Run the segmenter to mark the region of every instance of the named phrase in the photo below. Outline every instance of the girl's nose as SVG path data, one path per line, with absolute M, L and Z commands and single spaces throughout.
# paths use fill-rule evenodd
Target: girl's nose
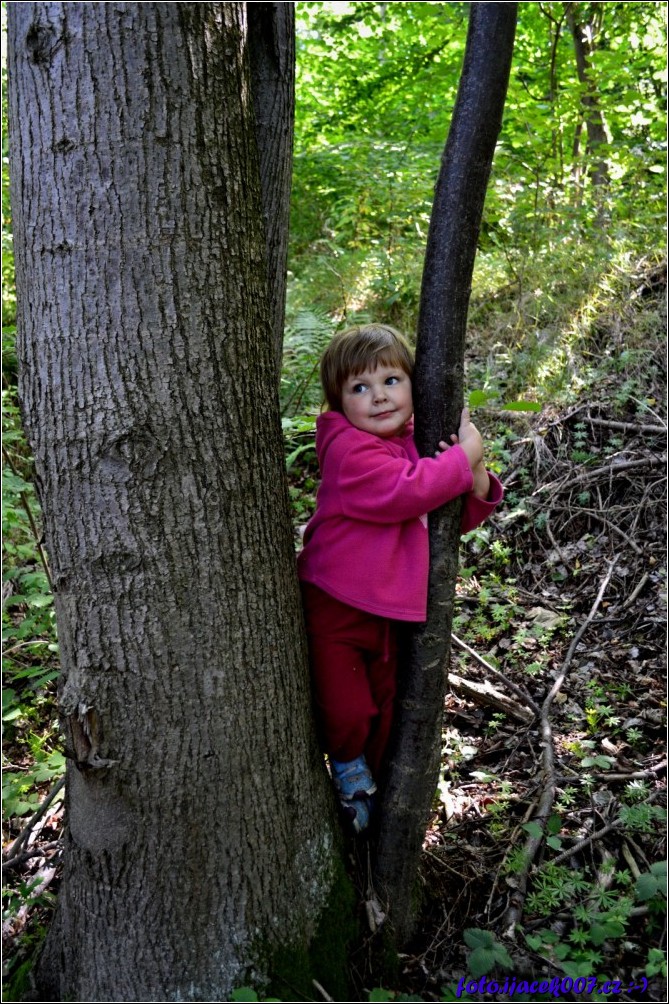
M 386 399 L 386 393 L 384 387 L 380 387 L 375 390 L 374 397 L 374 401 L 381 401 Z

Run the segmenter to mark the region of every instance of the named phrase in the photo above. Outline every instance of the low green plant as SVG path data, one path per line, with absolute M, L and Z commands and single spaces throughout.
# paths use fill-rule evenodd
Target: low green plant
M 649 871 L 641 874 L 637 879 L 635 885 L 635 896 L 644 903 L 657 897 L 661 900 L 666 900 L 667 896 L 667 861 L 660 861 L 651 865 Z
M 490 931 L 468 927 L 463 933 L 464 941 L 472 951 L 468 954 L 467 961 L 468 969 L 475 978 L 489 974 L 496 966 L 504 970 L 509 970 L 513 968 L 513 962 L 507 950 Z
M 651 977 L 659 975 L 665 980 L 667 977 L 667 962 L 666 955 L 662 950 L 652 948 L 648 950 L 647 963 L 644 969 L 646 976 Z
M 280 999 L 273 997 L 260 997 L 254 989 L 249 987 L 241 987 L 231 991 L 231 1001 L 236 1002 L 268 1002 L 276 1002 L 276 1004 L 280 1004 Z
M 595 753 L 596 743 L 592 740 L 580 739 L 567 744 L 567 748 L 579 759 L 581 767 L 586 768 L 594 767 L 604 770 L 608 770 L 613 766 L 615 762 L 614 758 L 604 754 Z
M 622 804 L 619 810 L 619 817 L 621 824 L 627 829 L 632 831 L 649 833 L 657 826 L 664 826 L 666 822 L 666 808 L 646 801 L 638 801 L 630 804 Z
M 601 884 L 595 880 L 590 882 L 582 875 L 568 892 L 563 891 L 558 894 L 557 885 L 565 876 L 565 871 L 560 866 L 551 873 L 550 866 L 538 874 L 544 877 L 544 891 L 550 887 L 552 894 L 543 898 L 543 916 L 549 916 L 558 907 L 572 910 L 573 925 L 566 935 L 545 928 L 525 935 L 526 942 L 532 950 L 548 958 L 569 977 L 591 976 L 603 962 L 605 955 L 615 956 L 618 947 L 627 937 L 627 927 L 633 917 L 636 904 L 641 903 L 648 907 L 649 915 L 664 916 L 666 906 L 667 862 L 661 861 L 654 864 L 634 882 L 628 870 L 615 870 L 615 863 L 611 862 L 610 867 L 613 871 L 613 885 Z M 651 950 L 648 955 L 647 976 L 662 972 L 660 956 L 664 959 L 663 953 Z M 540 896 L 535 895 L 533 902 L 527 901 L 528 909 L 539 904 Z

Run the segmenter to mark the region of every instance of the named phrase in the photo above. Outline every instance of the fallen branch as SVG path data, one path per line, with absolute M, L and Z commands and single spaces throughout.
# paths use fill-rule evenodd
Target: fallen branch
M 653 767 L 643 770 L 627 772 L 609 773 L 596 773 L 591 775 L 595 781 L 600 781 L 606 784 L 610 782 L 621 782 L 654 778 L 667 769 L 667 760 L 665 759 Z M 560 784 L 565 783 L 569 783 L 579 777 L 578 772 L 574 770 L 568 775 L 564 775 L 556 776 L 556 783 Z
M 615 463 L 576 475 L 571 471 L 561 479 L 544 484 L 533 492 L 533 497 L 547 491 L 554 491 L 561 486 L 567 484 L 580 484 L 599 479 L 604 480 L 610 479 L 618 474 L 629 470 L 647 467 L 652 468 L 666 465 L 666 456 L 647 457 L 640 460 L 626 461 Z
M 667 769 L 667 760 L 665 759 L 653 767 L 644 770 L 627 773 L 609 774 L 601 774 L 595 775 L 595 779 L 610 781 L 639 780 L 654 777 Z
M 52 867 L 38 871 L 36 875 L 31 877 L 31 886 L 28 896 L 24 899 L 23 904 L 15 914 L 7 916 L 2 925 L 3 940 L 10 937 L 17 937 L 26 925 L 31 907 L 46 890 L 57 874 L 57 867 Z
M 540 730 L 544 779 L 544 786 L 533 821 L 538 825 L 540 832 L 528 835 L 523 850 L 523 868 L 516 878 L 515 887 L 510 899 L 510 903 L 504 915 L 505 933 L 507 937 L 514 938 L 516 929 L 521 920 L 526 896 L 530 868 L 543 841 L 545 826 L 551 812 L 556 790 L 555 756 L 549 715 L 552 703 L 564 683 L 579 641 L 591 623 L 601 603 L 613 573 L 617 557 L 610 564 L 594 602 L 585 620 L 573 638 L 559 674 L 545 699 L 541 708 Z
M 616 557 L 611 561 L 606 575 L 600 586 L 597 596 L 587 617 L 572 640 L 560 673 L 548 694 L 542 706 L 542 717 L 547 716 L 552 702 L 564 683 L 578 643 L 592 621 L 600 605 L 618 559 Z
M 486 670 L 489 674 L 493 676 L 501 682 L 526 705 L 533 711 L 536 716 L 540 716 L 541 710 L 528 693 L 522 688 L 513 683 L 499 670 L 493 666 L 478 653 L 453 633 L 450 638 L 454 644 L 466 652 Z
M 623 431 L 631 431 L 637 433 L 651 433 L 666 434 L 667 430 L 666 426 L 649 424 L 639 424 L 615 421 L 588 416 L 587 421 L 592 425 L 610 428 Z
M 465 697 L 479 703 L 490 706 L 527 724 L 531 723 L 536 716 L 533 712 L 517 703 L 500 691 L 495 689 L 489 681 L 480 682 L 468 680 L 449 672 L 448 681 L 451 687 Z
M 55 841 L 40 846 L 33 850 L 14 855 L 2 864 L 3 870 L 10 870 L 18 867 L 30 860 L 37 857 L 44 857 L 49 851 L 61 849 L 62 845 L 60 841 Z

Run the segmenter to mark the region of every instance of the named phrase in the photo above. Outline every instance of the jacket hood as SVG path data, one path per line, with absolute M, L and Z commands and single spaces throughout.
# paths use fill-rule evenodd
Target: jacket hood
M 316 425 L 316 448 L 318 459 L 321 465 L 330 446 L 339 436 L 351 430 L 356 430 L 361 436 L 371 436 L 372 434 L 357 429 L 350 422 L 343 413 L 335 411 L 328 411 L 323 413 L 318 417 Z M 391 437 L 390 441 L 402 442 L 413 435 L 413 419 L 407 425 L 405 431 L 401 436 Z

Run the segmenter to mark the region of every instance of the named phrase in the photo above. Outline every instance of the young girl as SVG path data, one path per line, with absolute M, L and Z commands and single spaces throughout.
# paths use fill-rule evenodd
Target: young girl
M 329 409 L 317 419 L 316 445 L 322 477 L 315 513 L 306 529 L 297 567 L 302 585 L 314 694 L 323 743 L 340 803 L 356 833 L 367 828 L 371 803 L 390 732 L 396 691 L 398 621 L 418 622 L 426 620 L 428 565 L 427 513 L 457 496 L 465 495 L 462 533 L 481 523 L 502 499 L 501 483 L 484 468 L 482 439 L 464 409 L 458 434 L 435 457 L 419 458 L 413 439 L 412 352 L 403 337 L 391 327 L 371 323 L 336 334 L 321 360 L 321 379 Z

